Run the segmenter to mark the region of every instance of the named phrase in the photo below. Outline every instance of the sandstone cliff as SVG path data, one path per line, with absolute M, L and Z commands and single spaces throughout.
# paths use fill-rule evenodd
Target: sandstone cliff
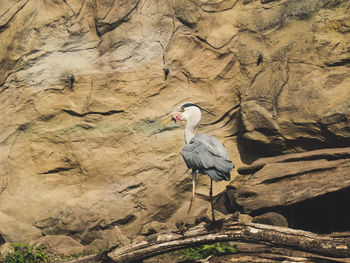
M 190 196 L 191 182 L 180 153 L 183 142 L 183 129 L 174 125 L 162 129 L 157 121 L 181 102 L 192 101 L 214 112 L 218 117 L 204 115 L 202 121 L 201 131 L 217 136 L 226 146 L 236 167 L 251 163 L 259 157 L 324 148 L 350 146 L 350 2 L 343 0 L 282 0 L 278 1 L 254 0 L 63 0 L 5 0 L 0 3 L 0 243 L 16 241 L 28 242 L 44 235 L 67 235 L 84 245 L 106 247 L 118 241 L 117 236 L 133 237 L 142 231 L 142 226 L 154 221 L 164 223 L 165 227 L 181 220 Z M 200 177 L 198 193 L 208 195 L 208 178 Z M 206 201 L 197 199 L 193 215 L 208 205 Z M 225 189 L 225 183 L 214 185 L 216 194 Z

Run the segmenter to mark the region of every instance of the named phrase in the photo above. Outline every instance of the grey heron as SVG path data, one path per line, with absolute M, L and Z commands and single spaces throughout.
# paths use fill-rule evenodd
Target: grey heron
M 181 231 L 183 232 L 185 227 L 186 222 L 195 198 L 195 194 L 196 174 L 207 174 L 210 178 L 210 193 L 209 191 L 211 206 L 212 218 L 212 222 L 215 222 L 212 191 L 213 179 L 215 182 L 224 180 L 229 181 L 230 179 L 230 173 L 234 166 L 230 160 L 227 150 L 223 144 L 213 136 L 207 134 L 201 133 L 196 134 L 196 127 L 201 119 L 201 110 L 214 115 L 214 114 L 193 103 L 187 102 L 178 107 L 171 113 L 163 118 L 161 122 L 166 121 L 161 125 L 163 126 L 172 121 L 178 122 L 179 121 L 186 121 L 186 124 L 184 132 L 185 144 L 183 147 L 181 152 L 184 160 L 188 168 L 192 170 L 192 195 L 189 207 L 183 223 Z

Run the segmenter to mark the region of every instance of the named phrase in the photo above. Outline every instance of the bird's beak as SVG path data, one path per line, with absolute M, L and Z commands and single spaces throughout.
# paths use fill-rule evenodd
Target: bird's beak
M 167 115 L 160 120 L 160 123 L 162 123 L 161 127 L 162 125 L 162 127 L 166 125 L 172 121 L 173 119 L 174 121 L 173 114 L 174 113 L 171 113 Z M 163 123 L 161 122 L 166 121 Z

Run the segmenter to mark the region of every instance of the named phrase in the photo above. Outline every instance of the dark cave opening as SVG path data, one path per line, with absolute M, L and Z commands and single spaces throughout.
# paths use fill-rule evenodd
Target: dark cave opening
M 0 245 L 4 244 L 5 243 L 6 243 L 5 239 L 1 236 L 3 235 L 0 235 Z
M 236 212 L 247 213 L 253 217 L 261 215 L 270 212 L 274 212 L 284 216 L 288 222 L 290 228 L 303 230 L 321 234 L 330 234 L 336 232 L 347 232 L 346 235 L 350 234 L 350 187 L 335 191 L 296 203 L 289 205 L 285 205 L 265 207 L 251 211 L 245 211 L 245 208 L 236 202 L 237 189 L 233 186 L 229 185 L 226 190 L 215 196 L 214 201 L 215 209 L 225 214 L 232 214 Z M 337 180 L 336 176 L 333 180 Z M 249 195 L 245 197 L 249 199 Z
M 335 232 L 346 232 L 350 231 L 350 188 L 326 194 L 322 196 L 297 203 L 282 209 L 280 212 L 288 219 L 289 227 L 296 229 L 300 229 L 322 234 L 329 234 Z

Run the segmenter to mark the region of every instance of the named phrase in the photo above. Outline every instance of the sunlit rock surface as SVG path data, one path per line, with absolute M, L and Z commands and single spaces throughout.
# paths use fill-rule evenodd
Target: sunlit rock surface
M 183 142 L 183 127 L 172 124 L 165 128 L 160 128 L 159 119 L 182 102 L 192 101 L 215 113 L 216 117 L 203 113 L 202 123 L 215 123 L 197 129 L 217 137 L 227 146 L 231 158 L 237 167 L 254 161 L 257 157 L 336 146 L 350 146 L 349 118 L 350 114 L 350 5 L 348 1 L 315 0 L 295 1 L 241 1 L 119 0 L 76 0 L 56 1 L 0 0 L 0 188 L 0 241 L 26 241 L 45 235 L 69 235 L 85 246 L 108 235 L 112 231 L 121 231 L 129 237 L 139 234 L 144 224 L 156 221 L 172 225 L 183 218 L 190 198 L 191 180 L 180 153 Z M 199 179 L 197 193 L 208 195 L 208 178 L 202 175 Z M 193 210 L 193 216 L 209 204 L 197 197 Z M 214 186 L 215 194 L 225 189 L 225 182 Z M 165 69 L 169 69 L 169 76 L 164 76 Z

